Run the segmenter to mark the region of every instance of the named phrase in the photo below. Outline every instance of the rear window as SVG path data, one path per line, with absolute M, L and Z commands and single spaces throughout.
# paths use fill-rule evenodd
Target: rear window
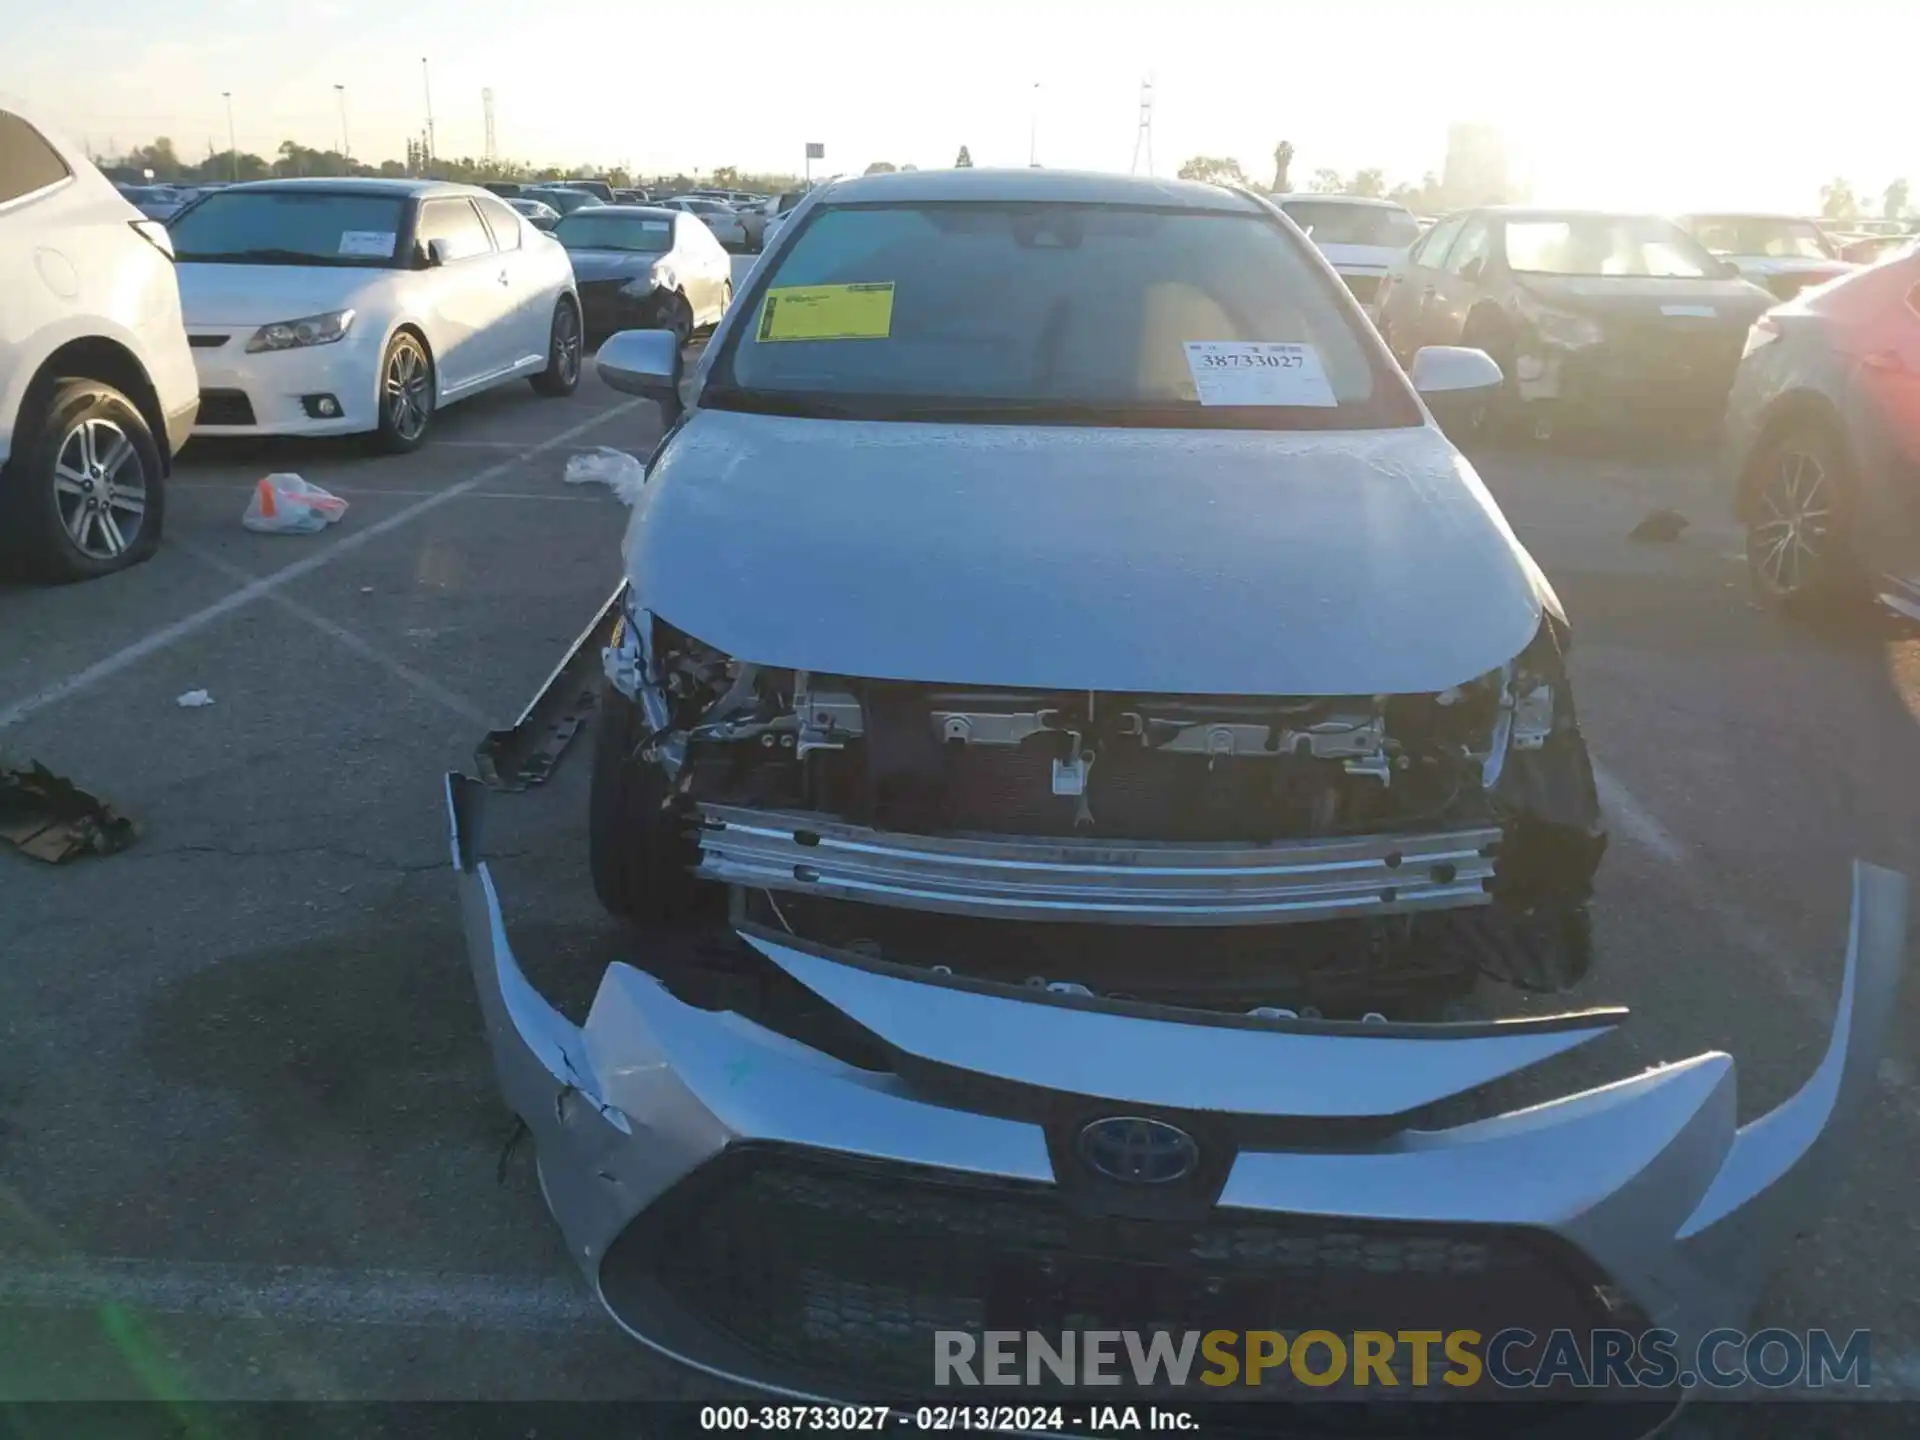
M 672 223 L 671 218 L 610 214 L 604 208 L 581 211 L 565 219 L 553 229 L 553 235 L 568 250 L 610 250 L 640 253 L 663 253 L 672 248 Z
M 236 263 L 395 268 L 407 202 L 396 196 L 334 192 L 225 190 L 211 193 L 168 223 L 178 261 L 182 263 Z
M 1281 208 L 1319 244 L 1345 244 L 1399 248 L 1409 247 L 1421 235 L 1418 223 L 1411 213 L 1395 207 L 1345 204 L 1333 201 L 1286 201 Z
M 729 387 L 740 390 L 743 409 L 787 400 L 834 401 L 830 411 L 882 419 L 946 418 L 1216 428 L 1364 428 L 1421 423 L 1405 384 L 1387 371 L 1312 256 L 1289 233 L 1262 215 L 1077 204 L 929 203 L 816 209 L 757 289 L 752 318 L 734 329 L 703 403 L 726 405 Z M 845 335 L 810 338 L 836 315 L 844 316 Z
M 49 187 L 69 177 L 71 173 L 63 159 L 39 133 L 20 116 L 0 110 L 0 205 Z

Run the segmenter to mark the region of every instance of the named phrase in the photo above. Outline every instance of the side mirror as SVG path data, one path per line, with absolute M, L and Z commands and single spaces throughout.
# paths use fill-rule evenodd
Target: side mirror
M 1731 261 L 1722 259 L 1717 262 L 1717 277 L 1724 279 L 1733 279 L 1740 278 L 1742 274 L 1739 266 Z
M 595 363 L 601 381 L 617 391 L 654 400 L 661 408 L 663 424 L 670 427 L 682 413 L 681 385 L 684 361 L 677 334 L 666 330 L 628 330 L 614 334 L 600 346 Z
M 1468 261 L 1459 272 L 1461 278 L 1469 283 L 1475 283 L 1481 278 L 1485 269 L 1485 262 L 1483 257 L 1476 256 Z
M 437 238 L 429 241 L 426 248 L 427 265 L 430 269 L 446 265 L 451 258 L 451 249 L 450 242 L 443 238 Z
M 1445 429 L 1469 420 L 1497 397 L 1505 378 L 1499 365 L 1483 350 L 1461 347 L 1427 346 L 1415 354 L 1410 376 L 1414 387 Z

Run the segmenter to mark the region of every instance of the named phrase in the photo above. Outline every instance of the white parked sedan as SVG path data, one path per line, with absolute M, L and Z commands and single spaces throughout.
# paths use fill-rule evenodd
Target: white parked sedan
M 373 434 L 382 449 L 408 452 L 424 442 L 438 408 L 518 378 L 547 396 L 569 395 L 578 385 L 581 355 L 580 307 L 567 253 L 498 198 L 476 187 L 410 180 L 275 180 L 235 186 L 206 196 L 171 222 L 183 308 L 202 387 L 198 434 L 300 435 Z
M 751 244 L 748 227 L 739 213 L 726 202 L 698 196 L 682 196 L 659 202 L 659 207 L 681 211 L 699 216 L 720 243 L 729 250 L 746 250 Z

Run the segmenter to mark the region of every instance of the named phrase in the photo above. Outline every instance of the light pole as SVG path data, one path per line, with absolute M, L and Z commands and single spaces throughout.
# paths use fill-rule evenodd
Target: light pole
M 430 80 L 427 57 L 422 57 L 423 85 L 426 108 L 426 122 L 427 159 L 430 164 L 435 154 L 434 124 L 431 97 Z
M 238 168 L 238 156 L 230 91 L 221 93 L 225 102 L 229 133 L 231 177 L 236 183 L 239 179 Z
M 1029 162 L 1030 168 L 1037 166 L 1037 123 L 1038 107 L 1041 84 L 1038 80 L 1032 85 L 1032 95 L 1030 115 L 1030 151 Z
M 342 156 L 348 163 L 348 169 L 350 174 L 350 147 L 348 139 L 348 131 L 347 114 L 344 84 L 335 84 L 334 88 L 337 94 L 341 121 Z

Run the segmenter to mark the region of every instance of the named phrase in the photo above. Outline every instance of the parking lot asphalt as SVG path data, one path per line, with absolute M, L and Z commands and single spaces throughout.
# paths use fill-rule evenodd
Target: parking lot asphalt
M 590 375 L 574 398 L 547 402 L 518 387 L 447 412 L 435 441 L 415 457 L 373 460 L 344 443 L 190 448 L 171 488 L 167 540 L 156 560 L 114 580 L 54 591 L 0 586 L 0 755 L 41 760 L 137 818 L 142 838 L 122 855 L 54 868 L 0 853 L 0 1398 L 556 1398 L 685 1394 L 688 1384 L 601 1318 L 557 1240 L 524 1152 L 500 1163 L 507 1137 L 460 943 L 439 785 L 489 725 L 510 722 L 615 583 L 624 508 L 606 489 L 563 483 L 568 456 L 603 443 L 645 455 L 659 433 L 654 407 L 614 395 Z M 1475 456 L 1478 467 L 1575 622 L 1574 676 L 1614 836 L 1600 882 L 1598 963 L 1578 992 L 1525 1007 L 1620 1000 L 1636 1011 L 1626 1030 L 1551 1071 L 1555 1085 L 1604 1080 L 1713 1047 L 1739 1058 L 1743 1118 L 1790 1095 L 1820 1056 L 1838 990 L 1853 856 L 1920 874 L 1914 778 L 1920 768 L 1920 634 L 1867 622 L 1823 631 L 1784 622 L 1750 602 L 1734 532 L 1701 458 L 1529 446 Z M 1910 984 L 1855 1163 L 1836 1179 L 1831 1216 L 1782 1260 L 1762 1317 L 1790 1328 L 1872 1329 L 1876 1388 L 1920 1384 L 1920 1250 L 1909 1159 L 1920 1132 L 1920 984 Z M 496 800 L 489 844 L 515 945 L 551 984 L 580 995 L 636 941 L 597 910 L 585 874 L 585 763 L 576 755 L 544 789 Z M 250 484 L 268 470 L 294 471 L 348 499 L 346 519 L 314 538 L 257 537 L 239 526 Z M 1626 533 L 1660 504 L 1694 521 L 1676 544 L 1639 546 Z M 215 703 L 183 710 L 175 697 L 200 687 Z

